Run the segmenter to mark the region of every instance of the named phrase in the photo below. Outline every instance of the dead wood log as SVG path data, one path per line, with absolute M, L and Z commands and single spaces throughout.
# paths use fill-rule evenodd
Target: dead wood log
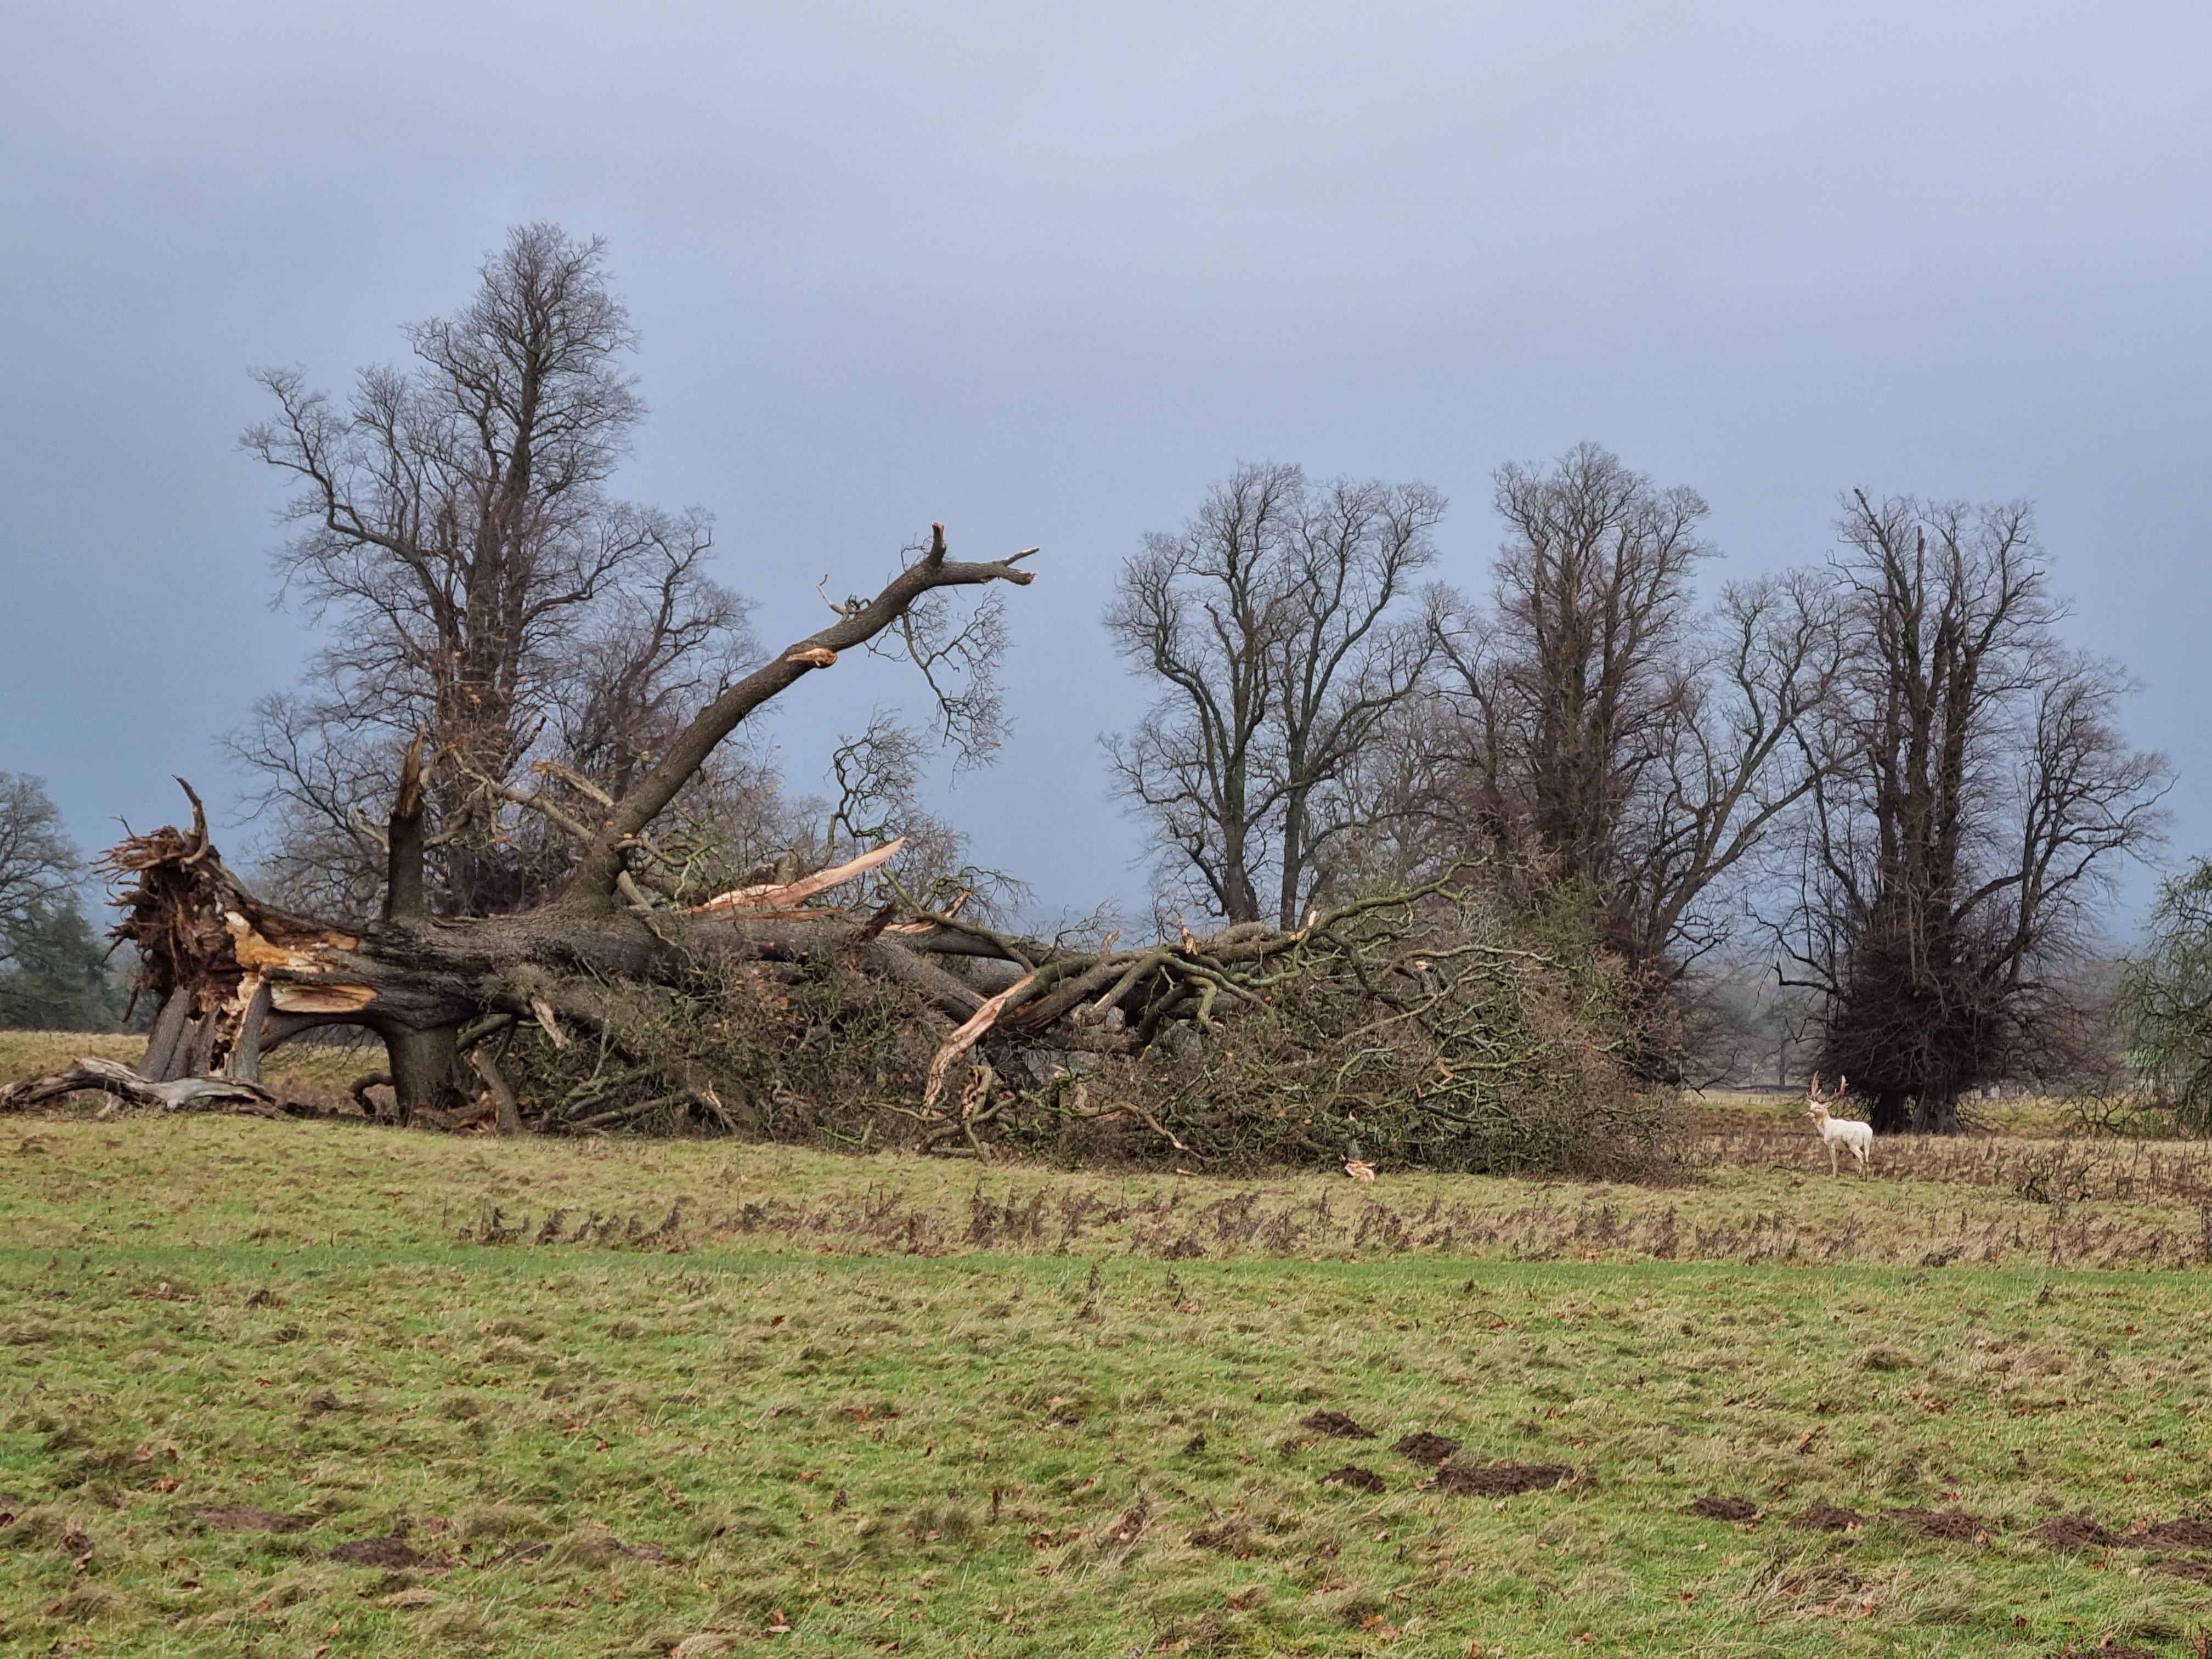
M 0 1111 L 23 1110 L 80 1091 L 98 1091 L 110 1096 L 119 1103 L 158 1112 L 242 1110 L 262 1115 L 279 1115 L 275 1096 L 257 1082 L 234 1078 L 197 1077 L 166 1081 L 149 1081 L 121 1063 L 96 1057 L 79 1059 L 69 1071 L 0 1088 Z
M 496 1131 L 501 1134 L 520 1133 L 523 1127 L 517 1097 L 501 1068 L 496 1057 L 479 1047 L 471 1050 L 470 1058 L 484 1085 L 496 1109 Z
M 166 828 L 128 841 L 109 855 L 111 871 L 131 878 L 120 934 L 139 942 L 146 987 L 164 998 L 143 1070 L 155 1084 L 216 1076 L 252 1084 L 267 1050 L 325 1024 L 363 1026 L 384 1037 L 399 1121 L 461 1124 L 483 1097 L 505 1130 L 520 1127 L 521 1109 L 496 1062 L 471 1049 L 495 1021 L 534 1023 L 558 1048 L 579 1029 L 621 1057 L 656 1097 L 695 1103 L 705 1121 L 729 1121 L 707 1080 L 680 1060 L 656 1059 L 621 1034 L 621 987 L 678 986 L 706 963 L 738 962 L 878 975 L 907 988 L 954 1029 L 937 1040 L 923 1110 L 934 1114 L 959 1055 L 988 1036 L 1000 1048 L 1133 1054 L 1186 1020 L 1210 1028 L 1216 1006 L 1259 1006 L 1277 958 L 1305 948 L 1316 933 L 1245 928 L 1120 951 L 1109 938 L 1096 953 L 1012 936 L 927 910 L 894 928 L 876 915 L 802 914 L 733 903 L 688 915 L 661 909 L 666 928 L 629 906 L 598 913 L 552 905 L 516 916 L 458 921 L 398 915 L 345 925 L 289 913 L 260 901 L 222 864 L 197 811 L 191 832 Z M 628 1121 L 623 1105 L 596 1090 L 548 1113 L 548 1128 Z M 963 957 L 1013 976 L 988 996 L 937 963 Z M 873 854 L 824 874 L 833 879 L 886 861 Z M 806 880 L 769 889 L 781 902 Z

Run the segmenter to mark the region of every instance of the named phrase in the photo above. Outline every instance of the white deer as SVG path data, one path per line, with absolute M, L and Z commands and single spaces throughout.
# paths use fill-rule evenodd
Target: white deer
M 1858 1121 L 1832 1118 L 1829 1108 L 1844 1097 L 1848 1087 L 1847 1078 L 1839 1076 L 1836 1091 L 1824 1101 L 1820 1096 L 1820 1076 L 1814 1074 L 1808 1097 L 1807 1113 L 1814 1122 L 1830 1156 L 1832 1176 L 1838 1174 L 1838 1149 L 1848 1149 L 1857 1161 L 1863 1177 L 1867 1172 L 1875 1136 L 1871 1124 Z

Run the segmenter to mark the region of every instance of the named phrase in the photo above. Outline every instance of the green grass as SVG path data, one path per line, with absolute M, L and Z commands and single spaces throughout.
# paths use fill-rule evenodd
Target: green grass
M 1723 1133 L 1749 1128 L 1797 1133 L 1805 1130 L 1805 1097 L 1801 1089 L 1781 1091 L 1718 1087 L 1686 1094 L 1685 1103 L 1703 1128 Z M 2063 1098 L 2030 1095 L 1969 1100 L 1964 1106 L 1965 1116 L 1977 1133 L 2045 1139 L 2065 1134 L 2075 1116 L 2072 1103 Z M 1850 1101 L 1838 1111 L 1841 1116 L 1864 1116 L 1863 1102 Z
M 0 1124 L 0 1650 L 166 1655 L 799 1653 L 1121 1656 L 1147 1651 L 1468 1654 L 2050 1653 L 2106 1639 L 2179 1654 L 2212 1613 L 2212 1589 L 2144 1567 L 2158 1550 L 2050 1551 L 2028 1534 L 2051 1516 L 2091 1513 L 2116 1531 L 2212 1503 L 2212 1441 L 2199 1425 L 2210 1301 L 2200 1270 L 2084 1270 L 2049 1267 L 2052 1210 L 1993 1186 L 1723 1167 L 1660 1191 L 1454 1178 L 1224 1183 L 975 1168 L 720 1144 L 495 1142 L 313 1122 L 46 1119 Z M 1456 1462 L 1565 1464 L 1567 1485 L 1504 1499 L 1429 1492 L 1393 1442 L 1419 1430 L 1463 1441 Z M 2135 1260 L 2112 1240 L 2196 1237 L 2196 1203 L 2178 1188 L 2070 1206 L 2087 1260 Z M 418 1566 L 349 1565 L 331 1551 L 405 1522 Z M 1908 1506 L 1966 1510 L 1983 1536 L 1943 1543 L 1883 1514 Z M 1808 1534 L 1785 1522 L 1815 1498 L 1871 1516 L 1863 1531 Z M 291 1532 L 215 1530 L 202 1511 L 245 1504 L 305 1521 Z M 1687 1513 L 1704 1495 L 1748 1498 L 1762 1518 L 1733 1524 Z M 1301 1426 L 1318 1409 L 1346 1412 L 1379 1437 L 1336 1440 Z M 1379 1493 L 1320 1479 L 1348 1462 L 1381 1476 Z M 1917 1267 L 1928 1241 L 1972 1237 L 1945 1267 Z M 1676 1260 L 1653 1259 L 1662 1215 Z

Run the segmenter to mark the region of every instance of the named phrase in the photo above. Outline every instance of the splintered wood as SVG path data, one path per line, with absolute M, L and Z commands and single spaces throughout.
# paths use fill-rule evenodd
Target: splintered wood
M 907 837 L 901 836 L 854 859 L 788 884 L 771 884 L 734 890 L 716 896 L 690 909 L 695 915 L 732 911 L 782 915 L 824 914 L 793 910 L 805 901 L 852 880 L 886 863 L 905 847 Z

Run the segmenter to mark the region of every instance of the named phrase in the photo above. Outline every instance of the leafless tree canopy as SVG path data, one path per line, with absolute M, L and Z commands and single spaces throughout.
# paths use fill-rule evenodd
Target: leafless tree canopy
M 34 917 L 70 898 L 82 874 L 82 859 L 64 830 L 61 817 L 41 779 L 26 775 L 0 772 L 0 940 L 27 927 Z
M 1434 559 L 1430 533 L 1443 514 L 1443 498 L 1425 486 L 1341 480 L 1315 485 L 1295 465 L 1247 465 L 1212 491 L 1182 532 L 1147 535 L 1144 552 L 1126 564 L 1106 622 L 1114 642 L 1134 671 L 1159 683 L 1162 695 L 1136 730 L 1109 743 L 1116 779 L 1164 853 L 1163 872 L 1194 908 L 1243 923 L 1271 911 L 1286 929 L 1329 889 L 1340 844 L 1371 817 L 1372 802 L 1349 786 L 1363 749 L 1422 682 L 1431 647 L 1412 582 Z
M 517 818 L 508 794 L 545 760 L 621 794 L 643 762 L 726 687 L 749 647 L 742 603 L 705 575 L 708 519 L 620 502 L 603 489 L 644 410 L 623 362 L 636 343 L 624 308 L 607 287 L 603 246 L 540 223 L 517 228 L 483 266 L 475 297 L 457 314 L 410 326 L 411 367 L 366 369 L 343 404 L 289 369 L 260 374 L 278 412 L 244 436 L 246 450 L 297 481 L 286 515 L 299 530 L 276 559 L 287 597 L 325 626 L 328 640 L 301 692 L 266 699 L 234 747 L 260 775 L 301 886 L 351 899 L 373 888 L 384 854 L 372 822 L 394 787 L 397 755 L 418 730 L 437 758 L 430 787 L 432 882 L 441 909 L 476 915 L 516 908 L 564 872 L 566 850 Z
M 1981 507 L 1857 494 L 1846 500 L 1833 575 L 1844 593 L 1845 669 L 1841 695 L 1817 735 L 1824 753 L 1806 819 L 1800 885 L 1784 937 L 1799 973 L 1826 999 L 1824 1068 L 1848 1073 L 1882 1129 L 1954 1129 L 1960 1094 L 1987 1080 L 2063 1060 L 2079 1014 L 2069 991 L 2117 855 L 2140 850 L 2162 832 L 2163 759 L 2130 748 L 2115 718 L 2126 681 L 2116 666 L 2063 647 L 2030 507 L 2018 502 Z
M 1833 606 L 1820 580 L 1802 574 L 1729 586 L 1712 611 L 1700 615 L 1691 586 L 1695 568 L 1715 551 L 1698 532 L 1708 508 L 1693 490 L 1659 488 L 1607 451 L 1586 443 L 1547 470 L 1510 465 L 1498 472 L 1495 507 L 1508 527 L 1487 608 L 1455 599 L 1439 612 L 1440 715 L 1419 737 L 1433 749 L 1431 804 L 1446 845 L 1485 845 L 1510 855 L 1545 896 L 1567 897 L 1595 913 L 1601 941 L 1661 984 L 1724 938 L 1723 881 L 1759 848 L 1814 775 L 1799 735 L 1833 693 L 1840 653 Z

